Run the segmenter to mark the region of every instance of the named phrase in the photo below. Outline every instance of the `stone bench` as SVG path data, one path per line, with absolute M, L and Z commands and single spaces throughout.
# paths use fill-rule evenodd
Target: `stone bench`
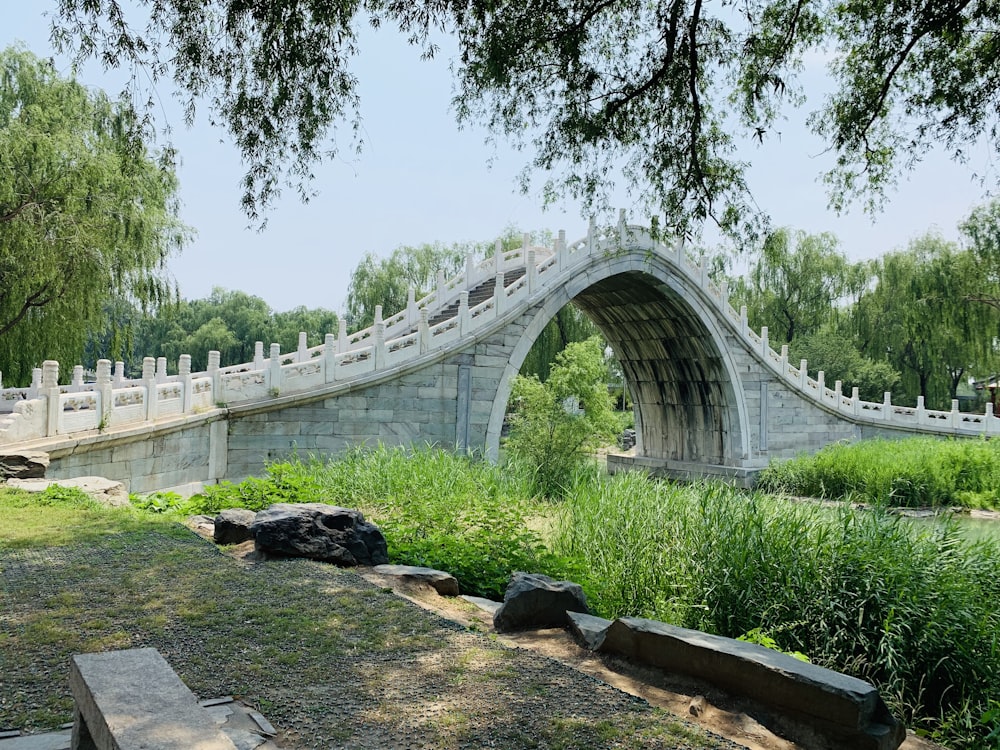
M 236 746 L 219 728 L 215 721 L 160 654 L 153 647 L 109 652 L 77 655 L 71 661 L 70 687 L 75 703 L 71 750 L 162 750 L 182 748 L 189 750 L 236 750 Z

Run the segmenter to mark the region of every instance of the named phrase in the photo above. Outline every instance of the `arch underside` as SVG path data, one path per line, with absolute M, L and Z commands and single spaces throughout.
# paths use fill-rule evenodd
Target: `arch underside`
M 732 431 L 739 427 L 739 417 L 733 405 L 733 384 L 714 338 L 705 323 L 680 293 L 643 272 L 632 271 L 611 276 L 595 283 L 576 295 L 573 301 L 601 330 L 619 358 L 636 412 L 637 448 L 639 455 L 671 461 L 732 465 L 742 458 L 739 441 Z

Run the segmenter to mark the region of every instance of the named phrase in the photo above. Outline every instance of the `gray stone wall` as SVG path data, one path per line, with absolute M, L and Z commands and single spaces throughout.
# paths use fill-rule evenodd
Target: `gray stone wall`
M 210 483 L 226 477 L 227 454 L 226 449 L 227 422 L 216 417 L 170 430 L 163 430 L 151 435 L 147 432 L 109 438 L 105 440 L 85 440 L 66 447 L 52 449 L 50 453 L 51 463 L 46 475 L 51 478 L 71 478 L 81 476 L 102 476 L 124 482 L 130 492 L 142 493 L 206 482 Z

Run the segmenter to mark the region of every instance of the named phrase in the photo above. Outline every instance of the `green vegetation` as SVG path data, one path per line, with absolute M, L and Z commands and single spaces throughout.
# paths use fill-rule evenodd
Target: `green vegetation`
M 515 462 L 532 470 L 536 490 L 543 495 L 555 497 L 563 493 L 573 474 L 589 462 L 589 453 L 612 438 L 621 428 L 614 412 L 608 390 L 608 369 L 600 339 L 593 337 L 585 341 L 570 343 L 556 358 L 544 383 L 534 376 L 519 376 L 514 380 L 510 401 L 513 407 L 506 449 Z
M 132 72 L 131 86 L 141 101 L 161 76 L 171 75 L 190 117 L 204 106 L 240 151 L 246 171 L 242 184 L 244 208 L 255 218 L 290 180 L 306 199 L 316 163 L 359 149 L 364 133 L 360 119 L 360 86 L 354 63 L 365 26 L 396 30 L 415 47 L 414 56 L 434 57 L 445 30 L 454 42 L 455 112 L 460 123 L 475 122 L 525 148 L 527 167 L 520 184 L 527 190 L 535 173 L 544 181 L 533 190 L 552 202 L 579 203 L 584 213 L 607 206 L 624 188 L 648 214 L 665 214 L 663 225 L 681 236 L 695 235 L 707 220 L 743 237 L 762 224 L 745 178 L 749 162 L 743 142 L 780 137 L 782 120 L 811 95 L 809 124 L 833 153 L 826 181 L 836 210 L 860 194 L 870 209 L 879 205 L 885 191 L 933 145 L 941 145 L 959 161 L 968 158 L 967 147 L 981 137 L 993 147 L 991 113 L 998 103 L 993 67 L 1000 10 L 988 2 L 932 3 L 874 1 L 821 3 L 757 0 L 737 6 L 685 0 L 640 4 L 625 2 L 527 4 L 511 0 L 486 3 L 273 0 L 267 4 L 216 0 L 194 3 L 177 0 L 62 0 L 52 14 L 53 40 L 58 50 Z M 831 76 L 832 90 L 803 90 L 819 67 Z M 815 50 L 838 50 L 826 64 Z
M 177 188 L 172 152 L 153 153 L 142 142 L 139 123 L 129 105 L 111 101 L 106 94 L 59 75 L 51 63 L 15 46 L 0 52 L 0 323 L 0 355 L 5 383 L 12 385 L 30 382 L 32 368 L 45 359 L 57 359 L 70 368 L 80 361 L 89 333 L 107 327 L 102 307 L 114 298 L 129 299 L 145 309 L 158 307 L 172 296 L 172 284 L 165 268 L 168 257 L 182 247 L 189 231 L 178 221 Z M 113 329 L 108 334 L 113 341 L 122 333 Z
M 877 505 L 912 507 L 962 506 L 976 508 L 1000 508 L 1000 442 L 979 440 L 949 440 L 929 438 L 910 438 L 897 441 L 872 440 L 828 446 L 816 454 L 773 463 L 760 475 L 758 486 L 765 491 L 817 498 L 857 500 Z
M 798 504 L 717 484 L 684 486 L 652 481 L 637 473 L 603 478 L 595 471 L 578 471 L 561 502 L 533 500 L 534 473 L 514 461 L 501 468 L 434 449 L 411 450 L 383 448 L 355 451 L 326 464 L 315 461 L 273 464 L 266 478 L 220 488 L 196 502 L 228 506 L 245 494 L 255 503 L 273 499 L 329 502 L 361 508 L 385 532 L 393 562 L 422 564 L 456 572 L 464 591 L 496 597 L 511 572 L 525 568 L 582 583 L 595 614 L 643 616 L 732 637 L 744 637 L 874 682 L 899 716 L 937 740 L 963 747 L 988 747 L 985 737 L 999 725 L 990 698 L 1000 693 L 1000 548 L 994 543 L 968 541 L 952 524 L 936 523 L 919 527 L 883 512 Z

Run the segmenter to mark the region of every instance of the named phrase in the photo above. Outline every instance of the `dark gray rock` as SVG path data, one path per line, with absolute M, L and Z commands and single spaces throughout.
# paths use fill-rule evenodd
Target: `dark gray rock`
M 257 515 L 254 511 L 241 508 L 234 508 L 221 510 L 214 519 L 214 525 L 213 538 L 216 544 L 225 545 L 239 544 L 252 538 L 250 528 Z
M 502 606 L 494 613 L 494 626 L 497 631 L 504 632 L 537 628 L 564 627 L 567 623 L 567 611 L 589 613 L 585 595 L 580 585 L 567 581 L 557 581 L 545 575 L 515 572 L 507 586 Z
M 377 565 L 372 569 L 376 574 L 395 577 L 409 581 L 415 581 L 428 584 L 443 596 L 459 596 L 459 585 L 457 579 L 449 573 L 427 567 L 400 565 Z
M 805 721 L 817 735 L 807 746 L 848 750 L 894 750 L 905 740 L 905 727 L 893 717 L 873 685 L 856 678 L 796 659 L 786 654 L 754 644 L 639 618 L 619 618 L 609 626 L 597 650 L 622 656 L 670 671 L 701 679 L 735 694 L 742 695 Z
M 360 511 L 319 503 L 297 504 L 274 504 L 259 512 L 250 527 L 257 552 L 263 556 L 302 557 L 333 563 L 340 566 L 377 565 L 388 563 L 387 546 L 381 531 L 373 524 L 366 522 Z
M 0 454 L 0 480 L 9 479 L 36 479 L 43 478 L 49 465 L 49 457 L 47 453 L 38 451 L 4 450 Z
M 567 616 L 569 623 L 569 630 L 578 644 L 590 650 L 598 650 L 612 621 L 584 613 L 568 611 Z

